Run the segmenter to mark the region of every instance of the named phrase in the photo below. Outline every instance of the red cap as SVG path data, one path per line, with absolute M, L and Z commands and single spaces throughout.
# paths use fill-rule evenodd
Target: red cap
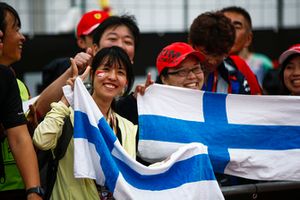
M 157 68 L 159 75 L 163 69 L 166 68 L 175 67 L 179 65 L 187 56 L 192 55 L 196 56 L 196 58 L 198 58 L 200 62 L 203 62 L 205 59 L 204 55 L 199 52 L 195 50 L 189 45 L 187 43 L 181 42 L 175 42 L 165 47 L 160 53 L 157 58 L 156 63 Z
M 280 55 L 279 59 L 279 63 L 282 64 L 283 64 L 284 61 L 290 56 L 294 54 L 300 54 L 300 44 L 296 44 L 292 46 L 287 50 Z
M 91 33 L 92 31 L 96 29 L 99 24 L 109 17 L 109 13 L 105 11 L 95 10 L 94 10 L 84 14 L 80 20 L 77 26 L 77 33 L 76 31 L 77 37 L 80 37 L 82 35 L 87 35 Z

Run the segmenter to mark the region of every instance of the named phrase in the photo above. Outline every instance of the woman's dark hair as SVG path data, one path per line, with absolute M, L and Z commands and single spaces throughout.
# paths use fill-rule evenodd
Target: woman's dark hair
M 286 86 L 284 82 L 284 71 L 288 63 L 294 58 L 298 56 L 300 56 L 300 54 L 293 54 L 291 55 L 280 65 L 279 78 L 281 86 L 281 92 L 279 92 L 283 95 L 289 94 L 291 93 Z
M 140 31 L 137 25 L 135 17 L 131 15 L 123 15 L 121 16 L 111 16 L 109 17 L 105 20 L 94 30 L 93 35 L 93 43 L 97 45 L 98 45 L 101 38 L 104 32 L 107 28 L 113 27 L 117 27 L 123 25 L 125 25 L 131 32 L 134 38 L 134 40 L 135 50 L 137 47 L 139 42 L 140 32 Z
M 166 69 L 165 67 L 157 77 L 155 82 L 159 84 L 163 84 L 162 79 L 162 77 L 167 77 L 168 75 L 168 69 L 166 66 Z
M 7 24 L 5 20 L 5 16 L 6 16 L 9 11 L 14 17 L 15 18 L 14 25 L 16 25 L 21 28 L 21 21 L 19 16 L 16 10 L 11 6 L 6 3 L 2 2 L 0 2 L 0 29 L 3 33 L 4 36 L 5 34 L 5 32 Z
M 91 64 L 92 72 L 92 85 L 95 73 L 100 64 L 103 64 L 104 61 L 110 65 L 112 65 L 116 64 L 121 65 L 121 64 L 125 66 L 127 82 L 127 86 L 126 90 L 123 95 L 124 96 L 128 95 L 132 88 L 134 81 L 134 77 L 132 64 L 128 55 L 122 48 L 115 46 L 111 46 L 113 47 L 104 48 L 97 52 L 97 53 L 93 59 L 92 66 Z
M 282 85 L 280 80 L 279 79 L 279 69 L 277 68 L 275 69 L 269 69 L 264 76 L 262 84 L 262 86 L 264 94 L 269 95 L 283 95 L 282 90 Z

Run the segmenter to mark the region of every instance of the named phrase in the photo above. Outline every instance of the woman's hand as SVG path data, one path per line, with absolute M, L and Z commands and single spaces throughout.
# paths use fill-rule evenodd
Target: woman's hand
M 141 84 L 136 86 L 134 94 L 135 99 L 136 98 L 138 93 L 142 95 L 144 95 L 146 88 L 154 83 L 155 82 L 151 79 L 151 75 L 150 71 L 147 75 L 147 77 L 145 83 L 146 84 Z
M 66 84 L 71 86 L 72 90 L 73 89 L 75 80 L 78 76 L 78 71 L 77 65 L 74 59 L 72 58 L 70 59 L 71 61 L 72 77 L 67 80 Z M 85 70 L 82 75 L 79 76 L 82 80 L 86 80 L 85 79 L 89 74 L 90 70 L 90 66 L 87 66 Z
M 71 86 L 72 90 L 74 89 L 74 84 L 75 80 L 78 76 L 78 69 L 75 61 L 73 58 L 70 59 L 71 63 L 72 77 L 67 80 L 66 83 L 66 84 Z M 89 66 L 88 65 L 82 75 L 79 76 L 82 80 L 86 80 L 85 79 L 89 74 L 91 67 Z M 69 106 L 69 103 L 66 97 L 65 96 L 64 94 L 61 99 L 61 103 L 62 101 L 65 105 Z
M 77 53 L 75 57 L 74 58 L 76 64 L 79 71 L 79 75 L 80 74 L 85 71 L 86 67 L 91 65 L 91 64 L 93 57 L 93 50 L 91 48 L 87 48 L 86 52 L 83 52 Z

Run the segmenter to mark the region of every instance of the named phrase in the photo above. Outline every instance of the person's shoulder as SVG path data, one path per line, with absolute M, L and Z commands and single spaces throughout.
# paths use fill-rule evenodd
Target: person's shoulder
M 120 97 L 115 103 L 115 108 L 116 112 L 118 112 L 126 110 L 126 108 L 131 108 L 135 106 L 136 108 L 137 102 L 137 101 L 135 97 L 134 96 L 133 92 L 128 95 L 123 97 Z
M 130 94 L 123 97 L 120 97 L 117 101 L 118 105 L 120 102 L 120 104 L 132 102 L 136 102 L 136 98 L 134 97 L 134 93 L 133 92 L 131 93 Z
M 8 68 L 10 67 L 5 66 L 0 64 L 0 67 L 1 73 L 12 73 L 12 71 Z
M 233 66 L 239 71 L 241 71 L 244 75 L 244 73 L 248 73 L 252 72 L 249 66 L 246 61 L 239 56 L 237 55 L 232 55 L 228 56 L 225 60 L 228 64 L 229 63 Z
M 0 64 L 0 69 L 3 70 L 8 67 L 5 66 Z
M 2 65 L 0 65 L 0 73 L 1 81 L 15 80 L 13 79 L 15 79 L 15 76 L 13 72 L 9 67 Z
M 234 55 L 229 56 L 229 57 L 234 63 L 238 70 L 244 77 L 248 82 L 249 86 L 250 86 L 251 94 L 261 94 L 262 92 L 257 79 L 255 75 L 252 71 L 248 64 L 247 64 L 245 60 L 243 60 L 240 56 Z
M 270 60 L 270 59 L 267 55 L 260 53 L 255 53 L 257 52 L 253 53 L 252 52 L 252 56 L 258 59 L 265 59 Z
M 238 62 L 245 63 L 245 65 L 247 65 L 245 60 L 239 56 L 237 55 L 231 55 L 229 56 L 224 60 L 228 61 L 229 60 L 235 63 Z

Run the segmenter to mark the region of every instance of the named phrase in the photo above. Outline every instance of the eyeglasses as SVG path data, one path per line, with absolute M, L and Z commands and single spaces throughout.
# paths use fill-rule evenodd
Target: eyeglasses
M 190 72 L 192 72 L 196 75 L 203 73 L 203 70 L 201 65 L 197 65 L 197 66 L 191 69 L 184 69 L 176 71 L 166 73 L 169 75 L 176 75 L 182 77 L 187 77 L 185 76 L 189 75 Z

